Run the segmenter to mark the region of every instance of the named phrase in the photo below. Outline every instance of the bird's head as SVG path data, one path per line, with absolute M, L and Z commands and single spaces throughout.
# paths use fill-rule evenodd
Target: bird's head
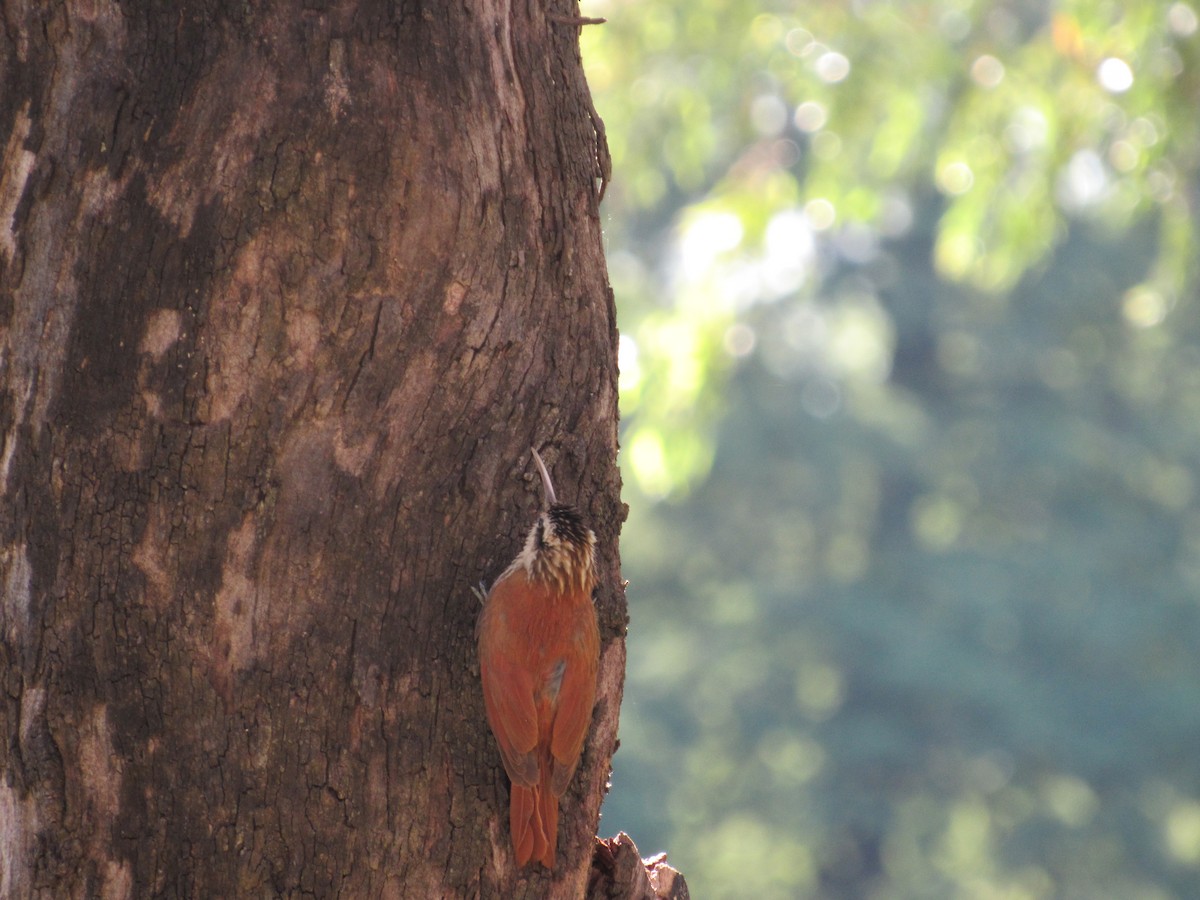
M 595 534 L 584 522 L 575 506 L 558 502 L 549 474 L 537 451 L 533 449 L 533 455 L 542 477 L 547 504 L 530 529 L 520 559 L 524 563 L 531 578 L 555 584 L 563 592 L 576 589 L 591 593 L 595 582 Z

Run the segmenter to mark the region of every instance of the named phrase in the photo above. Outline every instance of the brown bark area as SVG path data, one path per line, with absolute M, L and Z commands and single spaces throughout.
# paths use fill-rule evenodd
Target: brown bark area
M 159 4 L 84 1 L 0 4 L 0 669 L 4 780 L 0 781 L 0 896 L 582 897 L 616 730 L 623 675 L 625 607 L 619 579 L 614 308 L 602 258 L 596 180 L 601 152 L 578 57 L 577 32 L 556 0 L 306 4 L 287 2 Z M 602 651 L 599 699 L 580 771 L 564 800 L 557 872 L 513 872 L 506 825 L 507 785 L 484 716 L 473 643 L 475 581 L 494 578 L 515 552 L 540 500 L 527 447 L 541 448 L 563 499 L 577 503 L 600 538 Z
M 592 870 L 586 893 L 586 900 L 690 900 L 690 893 L 682 874 L 666 863 L 666 853 L 643 859 L 631 838 L 623 832 L 613 838 L 605 840 L 597 839 Z

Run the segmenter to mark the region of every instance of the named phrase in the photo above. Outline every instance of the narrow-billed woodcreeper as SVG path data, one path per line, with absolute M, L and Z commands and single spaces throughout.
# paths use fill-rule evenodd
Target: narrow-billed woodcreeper
M 497 741 L 506 772 L 511 780 L 510 830 L 518 867 L 534 860 L 552 870 L 556 851 L 559 802 L 576 770 L 593 713 L 599 653 L 598 620 L 592 596 L 596 581 L 595 536 L 574 507 L 557 502 L 551 479 L 536 449 L 532 451 L 545 489 L 546 504 L 529 531 L 523 549 L 487 592 L 476 627 L 483 692 L 488 721 Z

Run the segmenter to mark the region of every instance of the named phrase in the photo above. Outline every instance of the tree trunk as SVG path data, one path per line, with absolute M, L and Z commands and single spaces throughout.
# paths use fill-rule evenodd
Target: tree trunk
M 624 666 L 625 605 L 618 572 L 619 497 L 614 309 L 602 256 L 597 191 L 604 145 L 581 72 L 573 10 L 535 0 L 154 3 L 72 0 L 63 4 L 3 3 L 0 24 L 0 663 L 4 779 L 0 784 L 0 897 L 582 896 L 615 737 Z M 515 554 L 541 500 L 529 446 L 541 449 L 563 499 L 577 503 L 600 538 L 602 655 L 598 703 L 580 771 L 564 799 L 557 870 L 513 870 L 507 827 L 508 785 L 484 717 L 473 631 L 478 605 L 470 586 L 495 577 Z

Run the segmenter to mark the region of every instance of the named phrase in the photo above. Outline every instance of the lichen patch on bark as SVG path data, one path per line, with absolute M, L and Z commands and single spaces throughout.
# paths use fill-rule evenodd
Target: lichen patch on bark
M 0 549 L 0 571 L 7 572 L 2 586 L 3 598 L 0 608 L 0 634 L 7 641 L 15 644 L 26 639 L 28 633 L 31 598 L 31 582 L 32 574 L 25 543 L 18 543 Z
M 200 334 L 199 346 L 208 363 L 208 378 L 205 386 L 203 418 L 210 423 L 225 421 L 231 418 L 254 386 L 262 386 L 262 379 L 255 377 L 268 362 L 266 350 L 257 354 L 257 346 L 262 337 L 264 291 L 263 284 L 270 281 L 264 263 L 265 245 L 261 239 L 243 249 L 230 280 L 217 286 L 212 297 L 207 321 Z
M 182 314 L 178 309 L 155 309 L 148 317 L 139 348 L 140 352 L 149 354 L 154 361 L 159 361 L 169 348 L 180 339 L 182 324 Z
M 118 810 L 121 786 L 120 758 L 115 754 L 106 704 L 96 704 L 79 727 L 79 758 L 80 764 L 79 779 L 94 818 L 93 822 L 99 828 L 110 823 Z
M 220 586 L 216 593 L 213 638 L 214 644 L 210 658 L 216 680 L 228 689 L 239 672 L 247 667 L 256 655 L 255 636 L 258 614 L 258 580 L 255 568 L 256 523 L 253 515 L 247 513 L 239 526 L 231 531 L 228 536 Z
M 0 168 L 0 247 L 6 262 L 12 262 L 16 250 L 14 224 L 13 220 L 17 205 L 23 195 L 36 158 L 35 154 L 22 148 L 30 130 L 29 104 L 28 100 L 17 115 L 2 158 L 4 164 Z
M 148 507 L 146 525 L 140 540 L 133 548 L 130 559 L 144 577 L 146 588 L 143 596 L 149 605 L 160 610 L 165 610 L 174 599 L 174 580 L 169 559 L 170 511 L 167 504 L 160 502 Z
M 100 893 L 101 900 L 131 900 L 133 896 L 133 880 L 132 869 L 128 862 L 113 860 L 109 859 L 104 865 L 103 880 Z

